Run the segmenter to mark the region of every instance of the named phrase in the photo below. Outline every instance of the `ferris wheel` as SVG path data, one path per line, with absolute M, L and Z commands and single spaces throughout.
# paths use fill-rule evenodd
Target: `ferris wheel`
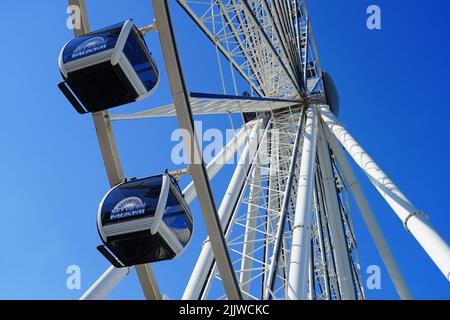
M 414 236 L 446 278 L 450 282 L 450 247 L 432 227 L 427 215 L 416 208 L 358 143 L 339 120 L 339 100 L 337 90 L 331 76 L 322 70 L 308 13 L 304 0 L 176 0 L 217 53 L 220 79 L 224 82 L 225 68 L 229 68 L 234 90 L 233 94 L 190 92 L 185 82 L 168 1 L 152 0 L 156 22 L 140 29 L 131 20 L 91 33 L 84 0 L 68 0 L 81 9 L 81 29 L 75 29 L 75 39 L 67 44 L 61 55 L 60 66 L 65 81 L 59 87 L 78 112 L 92 114 L 111 188 L 99 210 L 99 229 L 104 245 L 98 249 L 113 264 L 80 299 L 105 299 L 112 289 L 135 267 L 146 299 L 162 299 L 157 280 L 152 271 L 151 262 L 175 258 L 188 245 L 193 228 L 189 204 L 197 197 L 208 233 L 181 299 L 189 300 L 209 299 L 288 300 L 363 300 L 365 295 L 352 216 L 357 210 L 361 214 L 401 299 L 412 299 L 411 294 L 347 156 L 351 157 L 390 206 L 408 231 Z M 180 127 L 192 137 L 184 141 L 189 163 L 188 169 L 143 179 L 127 180 L 122 170 L 112 128 L 111 121 L 163 118 L 177 117 Z M 242 114 L 243 125 L 228 145 L 207 164 L 202 157 L 193 116 Z M 163 66 L 155 65 L 142 36 L 155 29 L 158 33 L 174 103 L 133 114 L 109 114 L 108 109 L 145 98 L 154 92 Z M 236 153 L 239 159 L 222 200 L 214 199 L 210 182 Z M 177 186 L 178 175 L 191 175 L 192 181 L 183 191 Z M 100 89 L 98 83 L 106 81 L 116 90 Z M 244 80 L 249 90 L 242 92 L 237 79 Z M 358 210 L 349 207 L 351 195 Z

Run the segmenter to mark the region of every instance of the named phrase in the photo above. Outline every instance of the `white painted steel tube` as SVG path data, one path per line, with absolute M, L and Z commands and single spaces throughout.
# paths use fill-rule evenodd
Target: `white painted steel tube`
M 107 296 L 115 287 L 129 272 L 124 272 L 125 269 L 118 269 L 111 266 L 86 292 L 79 300 L 101 300 L 106 298 Z M 224 165 L 230 161 L 231 157 L 233 157 L 242 145 L 246 142 L 247 135 L 244 128 L 237 133 L 236 137 L 232 139 L 227 146 L 223 148 L 209 164 L 207 168 L 208 175 L 210 180 L 222 169 Z M 192 202 L 195 199 L 196 195 L 195 187 L 193 181 L 182 191 L 188 204 Z
M 92 114 L 98 140 L 111 188 L 115 186 L 123 181 L 124 175 L 119 156 L 112 127 L 110 121 L 110 116 L 107 110 L 105 111 Z M 136 267 L 144 295 L 146 299 L 158 299 L 160 295 L 157 283 L 153 275 L 150 265 Z M 123 271 L 110 267 L 104 274 L 89 290 L 93 289 L 94 291 L 101 290 L 103 295 L 102 283 L 106 281 L 105 288 L 112 290 L 125 275 Z M 90 32 L 90 28 L 88 14 L 85 0 L 69 0 L 69 5 L 77 6 L 80 10 L 81 18 L 81 28 L 74 28 L 74 34 L 78 37 Z M 87 297 L 91 296 L 88 293 Z M 87 295 L 85 294 L 81 299 Z
M 293 229 L 292 234 L 292 242 L 288 280 L 287 297 L 291 300 L 306 300 L 308 291 L 308 275 L 310 264 L 310 256 L 311 252 L 310 239 L 310 220 L 312 209 L 312 203 L 314 191 L 314 180 L 317 137 L 317 110 L 310 108 L 307 112 L 307 120 L 304 135 L 302 154 L 296 204 L 296 209 Z
M 407 229 L 416 239 L 441 271 L 449 282 L 450 280 L 450 248 L 443 238 L 434 230 L 426 215 L 417 209 L 398 188 L 392 181 L 358 143 L 353 137 L 330 111 L 327 107 L 322 107 L 320 110 L 323 120 L 330 130 L 336 137 L 367 176 L 394 211 Z
M 319 134 L 318 143 L 318 156 L 320 168 L 322 176 L 322 180 L 326 210 L 332 241 L 339 286 L 341 291 L 341 298 L 344 300 L 351 300 L 355 299 L 355 295 L 351 268 L 345 235 L 340 207 L 337 195 L 336 182 L 331 161 L 329 148 L 326 139 L 323 135 Z
M 242 296 L 223 233 L 220 223 L 220 218 L 218 213 L 202 153 L 196 132 L 192 111 L 188 95 L 188 90 L 185 82 L 172 23 L 169 6 L 167 0 L 152 1 L 161 46 L 170 87 L 179 124 L 181 129 L 184 129 L 184 144 L 187 150 L 192 150 L 192 153 L 188 153 L 189 166 L 189 170 L 194 182 L 204 222 L 211 242 L 211 246 L 221 275 L 222 283 L 228 298 L 232 300 L 241 300 Z M 192 138 L 192 144 L 189 142 Z
M 345 180 L 350 191 L 354 198 L 360 212 L 365 222 L 383 261 L 401 299 L 406 300 L 412 299 L 411 293 L 385 237 L 369 204 L 365 196 L 358 180 L 346 157 L 342 148 L 334 135 L 329 130 L 327 126 L 322 126 L 330 146 L 336 159 L 338 162 Z

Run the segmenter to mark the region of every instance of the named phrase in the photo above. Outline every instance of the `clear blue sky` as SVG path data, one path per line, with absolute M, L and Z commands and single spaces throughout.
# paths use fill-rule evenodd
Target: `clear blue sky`
M 0 172 L 3 182 L 0 186 L 2 208 L 0 230 L 0 299 L 76 299 L 95 281 L 109 265 L 94 248 L 100 243 L 95 224 L 98 203 L 109 188 L 90 116 L 80 116 L 73 111 L 55 86 L 60 80 L 57 64 L 58 51 L 73 34 L 66 27 L 66 1 L 23 1 L 3 0 L 0 21 L 3 32 L 0 66 L 1 120 L 0 131 L 1 161 Z M 450 196 L 449 108 L 450 38 L 449 3 L 443 0 L 429 0 L 421 6 L 412 1 L 362 0 L 354 1 L 323 0 L 308 2 L 313 26 L 323 67 L 333 75 L 340 90 L 342 105 L 341 119 L 354 135 L 416 205 L 428 214 L 437 230 L 450 242 Z M 370 201 L 415 297 L 423 299 L 450 299 L 450 286 L 417 243 L 404 229 L 399 220 L 361 175 Z M 178 126 L 174 118 L 113 124 L 126 176 L 146 176 L 170 169 L 171 133 Z M 194 91 L 221 92 L 214 50 L 173 0 L 173 15 L 188 86 Z M 154 268 L 163 293 L 174 299 L 179 298 L 191 272 L 205 234 L 197 204 L 193 204 L 197 226 L 195 238 L 187 252 L 179 260 L 157 264 Z M 153 18 L 151 1 L 137 0 L 122 1 L 88 0 L 92 29 L 100 28 L 132 17 L 140 25 L 150 24 Z M 359 216 L 354 213 L 363 270 L 369 265 L 382 263 Z M 165 73 L 163 69 L 161 86 L 154 96 L 143 102 L 123 107 L 119 112 L 130 112 L 170 103 L 170 98 Z M 134 272 L 112 293 L 111 298 L 143 298 Z M 379 4 L 382 10 L 382 31 L 370 31 L 365 27 L 366 9 L 371 4 Z M 82 272 L 82 291 L 66 290 L 66 266 L 80 265 Z M 373 299 L 396 299 L 397 295 L 383 267 L 382 290 L 366 292 Z M 220 199 L 233 168 L 227 168 L 212 182 L 216 197 Z M 228 128 L 229 124 L 225 116 L 202 118 L 205 127 Z M 158 40 L 154 34 L 146 38 L 159 65 L 163 66 Z

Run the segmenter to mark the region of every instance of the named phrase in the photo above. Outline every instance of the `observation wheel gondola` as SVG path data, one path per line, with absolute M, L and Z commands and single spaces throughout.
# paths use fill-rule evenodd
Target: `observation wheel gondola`
M 193 222 L 190 210 L 175 179 L 168 174 L 164 174 L 147 178 L 127 181 L 112 189 L 104 198 L 100 204 L 98 214 L 98 230 L 104 245 L 98 247 L 99 251 L 116 267 L 125 267 L 166 260 L 173 259 L 180 255 L 188 244 L 191 238 L 193 230 Z
M 159 81 L 159 71 L 141 33 L 131 19 L 123 22 L 73 39 L 66 44 L 62 50 L 59 59 L 60 72 L 65 80 L 58 85 L 60 89 L 78 112 L 82 114 L 101 111 L 136 101 L 151 95 L 156 88 Z

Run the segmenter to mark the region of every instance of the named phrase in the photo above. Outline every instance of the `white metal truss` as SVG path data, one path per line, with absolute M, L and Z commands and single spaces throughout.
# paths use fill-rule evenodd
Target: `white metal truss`
M 280 298 L 284 296 L 290 243 L 290 228 L 292 221 L 294 207 L 290 200 L 286 209 L 286 221 L 280 221 L 282 201 L 286 198 L 290 199 L 294 196 L 296 183 L 286 193 L 286 187 L 290 174 L 289 168 L 292 158 L 296 135 L 300 130 L 299 121 L 302 113 L 298 110 L 289 109 L 282 112 L 274 112 L 266 130 L 262 138 L 262 142 L 245 178 L 244 187 L 240 191 L 236 203 L 232 204 L 233 212 L 226 224 L 226 239 L 235 270 L 240 281 L 244 296 L 248 299 L 259 299 L 263 298 L 268 287 L 271 261 L 277 240 L 277 232 L 280 222 L 283 224 L 279 258 L 279 263 L 275 265 L 276 277 L 273 286 L 269 291 L 271 296 L 275 298 Z M 195 298 L 225 298 L 220 288 L 221 278 L 213 266 L 211 276 L 206 279 L 204 283 L 195 284 L 203 289 L 200 296 Z
M 292 18 L 294 2 L 276 1 L 228 0 L 230 1 L 208 0 L 193 1 L 177 0 L 180 4 L 209 39 L 230 62 L 241 76 L 248 81 L 253 91 L 261 97 L 272 97 L 296 100 L 304 96 L 304 86 L 302 82 L 298 51 L 295 49 L 298 45 Z
M 304 150 L 298 149 L 295 157 L 296 136 L 300 132 L 298 144 L 302 145 L 308 132 L 303 130 L 302 109 L 299 106 L 271 113 L 271 121 L 248 173 L 241 183 L 245 187 L 236 189 L 234 183 L 230 189 L 240 190 L 235 196 L 235 203 L 227 203 L 229 213 L 223 222 L 227 244 L 236 274 L 240 281 L 242 293 L 246 299 L 286 299 L 293 298 L 288 295 L 288 278 L 292 271 L 292 235 L 300 226 L 295 224 L 294 217 L 302 196 L 298 197 L 302 179 L 301 170 L 301 158 Z M 356 292 L 346 299 L 363 299 L 364 295 L 362 287 L 359 266 L 353 251 L 356 245 L 351 225 L 346 215 L 347 205 L 339 200 L 339 209 L 332 212 L 326 208 L 324 187 L 319 162 L 316 169 L 312 169 L 314 182 L 311 197 L 311 206 L 308 210 L 310 222 L 307 232 L 308 258 L 305 264 L 301 258 L 301 264 L 305 271 L 303 298 L 314 299 L 343 299 L 343 289 L 336 267 L 337 256 L 342 253 L 334 249 L 332 233 L 330 226 L 330 216 L 335 215 L 342 226 L 345 246 L 344 253 L 351 271 L 349 281 Z M 195 268 L 183 299 L 225 299 L 226 295 L 221 288 L 221 278 L 211 259 L 207 268 Z M 201 255 L 196 265 L 202 264 L 205 258 Z M 270 275 L 274 269 L 275 279 L 271 284 Z M 292 180 L 291 187 L 286 191 L 291 176 Z M 284 212 L 282 207 L 284 202 L 288 203 Z M 314 150 L 312 161 L 317 162 Z M 337 189 L 338 179 L 333 179 Z M 280 252 L 276 261 L 278 244 Z
M 259 98 L 239 96 L 231 96 L 195 93 L 191 93 L 189 98 L 191 105 L 192 113 L 195 115 L 211 115 L 215 114 L 246 113 L 267 112 L 292 106 L 299 104 L 299 101 L 265 98 Z M 170 105 L 152 109 L 133 114 L 126 114 L 124 115 L 118 114 L 110 116 L 111 120 L 131 120 L 170 117 L 176 117 L 176 111 L 174 105 L 170 103 Z

